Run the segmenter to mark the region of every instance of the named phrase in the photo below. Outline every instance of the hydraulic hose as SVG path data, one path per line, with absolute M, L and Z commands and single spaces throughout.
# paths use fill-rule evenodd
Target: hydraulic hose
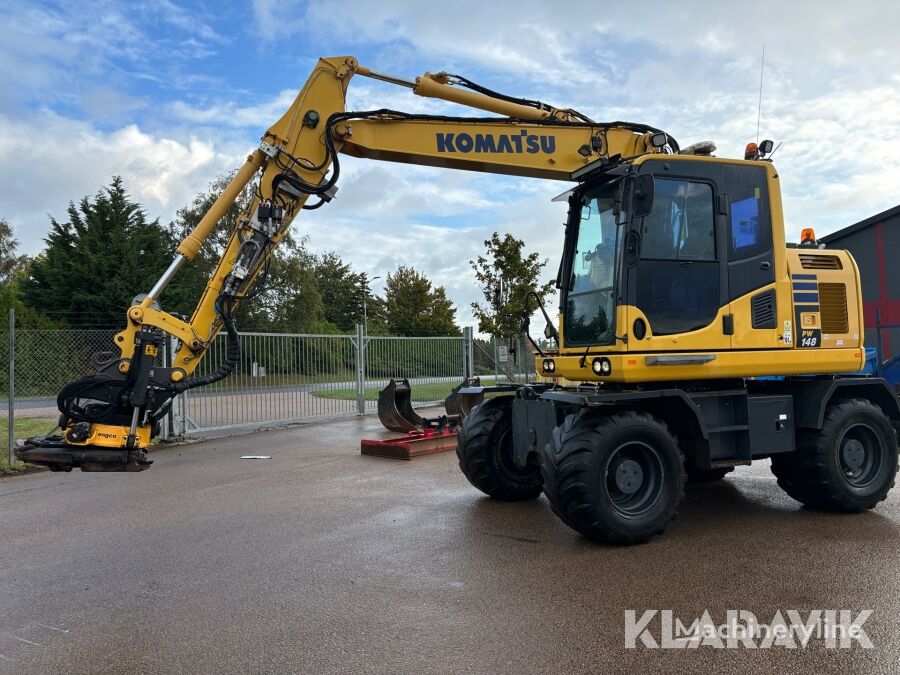
M 227 334 L 227 348 L 225 361 L 213 372 L 207 375 L 195 378 L 182 382 L 174 383 L 173 388 L 177 394 L 187 390 L 217 382 L 229 376 L 239 364 L 241 355 L 240 338 L 230 313 L 222 312 L 223 325 Z

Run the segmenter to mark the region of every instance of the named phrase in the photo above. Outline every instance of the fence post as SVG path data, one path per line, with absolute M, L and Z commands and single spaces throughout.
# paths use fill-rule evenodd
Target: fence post
M 360 415 L 365 414 L 365 344 L 364 328 L 362 324 L 356 324 L 356 339 L 355 343 L 356 351 L 356 389 L 357 411 Z
M 495 375 L 494 380 L 494 385 L 499 384 L 499 355 L 497 337 L 492 335 L 493 358 Z
M 187 417 L 187 413 L 186 402 L 187 392 L 183 392 L 175 397 L 167 417 L 169 420 L 169 438 L 184 438 L 186 433 Z M 168 343 L 169 366 L 172 366 L 175 362 L 175 355 L 178 350 L 179 341 L 175 336 L 170 336 Z
M 465 380 L 474 376 L 473 329 L 472 327 L 465 327 L 463 333 L 463 379 Z
M 8 318 L 9 323 L 8 330 L 8 447 L 8 463 L 11 468 L 16 461 L 15 454 L 15 432 L 14 428 L 15 410 L 15 395 L 14 391 L 15 381 L 15 313 L 13 308 L 10 308 Z

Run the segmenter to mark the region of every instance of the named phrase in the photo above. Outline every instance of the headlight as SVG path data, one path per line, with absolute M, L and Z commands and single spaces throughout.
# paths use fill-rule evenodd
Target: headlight
M 555 361 L 552 359 L 544 359 L 542 366 L 543 372 L 548 373 L 555 373 Z
M 593 360 L 592 365 L 592 371 L 599 376 L 607 376 L 611 374 L 611 363 L 607 357 L 598 357 Z

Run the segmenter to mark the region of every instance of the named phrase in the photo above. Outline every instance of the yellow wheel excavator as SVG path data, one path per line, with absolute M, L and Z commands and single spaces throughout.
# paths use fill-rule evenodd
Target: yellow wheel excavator
M 413 80 L 374 72 L 348 56 L 320 60 L 290 108 L 269 130 L 204 218 L 179 246 L 176 257 L 154 287 L 125 311 L 125 328 L 114 338 L 121 353 L 91 376 L 68 384 L 60 393 L 61 435 L 28 439 L 17 448 L 20 459 L 59 470 L 138 471 L 149 467 L 147 452 L 159 420 L 177 394 L 227 377 L 239 363 L 242 350 L 232 314 L 239 303 L 251 300 L 254 283 L 295 217 L 303 210 L 324 207 L 336 197 L 341 154 L 395 162 L 568 181 L 572 188 L 557 199 L 568 204 L 557 283 L 560 300 L 557 326 L 534 296 L 547 322 L 543 333 L 556 347 L 548 351 L 532 340 L 542 381 L 523 385 L 462 388 L 458 396 L 472 400 L 493 392 L 466 417 L 459 434 L 458 456 L 462 471 L 474 486 L 497 500 L 528 500 L 545 493 L 554 512 L 568 525 L 591 539 L 622 544 L 641 542 L 662 531 L 675 514 L 686 480 L 712 480 L 756 459 L 769 458 L 779 483 L 791 496 L 812 507 L 838 511 L 873 509 L 893 485 L 898 459 L 895 428 L 900 422 L 897 394 L 881 379 L 852 375 L 864 364 L 862 304 L 858 269 L 849 252 L 822 248 L 808 232 L 801 244 L 786 244 L 779 181 L 768 140 L 737 159 L 716 157 L 711 142 L 683 148 L 667 133 L 641 123 L 595 122 L 579 112 L 491 91 L 459 75 L 427 73 Z M 197 252 L 239 193 L 252 182 L 256 197 L 242 215 L 189 321 L 164 312 L 165 289 Z M 353 77 L 372 78 L 492 114 L 467 117 L 409 114 L 393 110 L 346 111 L 344 98 Z M 193 374 L 216 334 L 224 329 L 228 338 L 228 357 L 218 370 L 202 377 Z M 158 367 L 156 355 L 169 335 L 180 342 L 171 367 Z

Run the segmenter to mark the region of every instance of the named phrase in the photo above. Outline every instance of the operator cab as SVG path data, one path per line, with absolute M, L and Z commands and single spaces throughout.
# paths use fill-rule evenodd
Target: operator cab
M 731 349 L 735 330 L 730 304 L 764 289 L 772 296 L 763 303 L 755 302 L 761 313 L 752 319 L 752 329 L 773 331 L 775 315 L 761 310 L 774 305 L 775 259 L 768 173 L 775 171 L 762 163 L 692 156 L 647 157 L 597 173 L 570 194 L 565 247 L 557 282 L 560 289 L 562 322 L 561 349 L 582 350 L 597 346 L 600 351 L 654 351 L 673 348 L 671 337 L 702 332 L 705 349 Z

